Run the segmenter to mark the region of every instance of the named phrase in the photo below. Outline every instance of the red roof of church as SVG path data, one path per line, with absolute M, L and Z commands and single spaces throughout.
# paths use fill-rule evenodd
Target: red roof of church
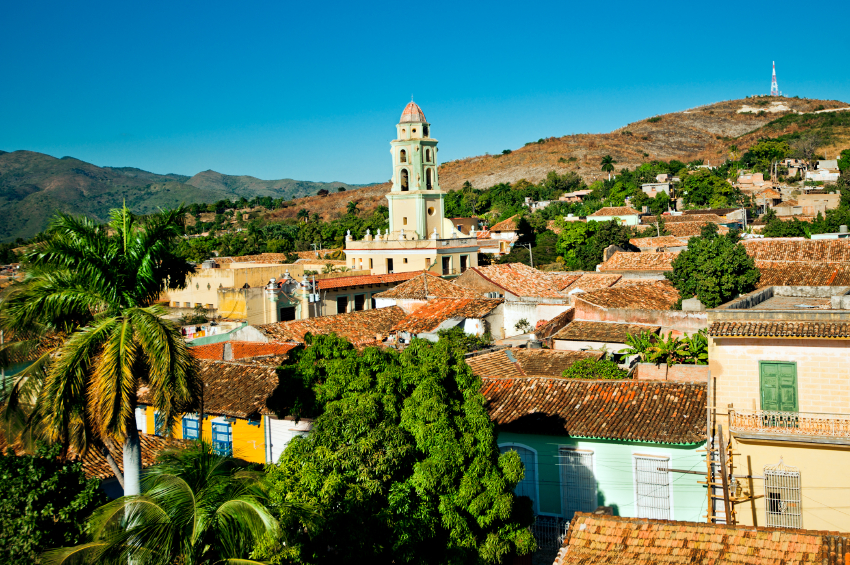
M 411 101 L 405 108 L 401 116 L 400 123 L 411 122 L 426 122 L 426 119 L 422 110 L 415 102 Z

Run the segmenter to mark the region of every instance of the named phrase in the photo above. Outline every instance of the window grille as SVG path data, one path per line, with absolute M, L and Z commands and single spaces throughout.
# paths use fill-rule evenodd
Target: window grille
M 213 451 L 219 455 L 226 456 L 232 456 L 233 452 L 232 445 L 232 433 L 230 424 L 226 423 L 212 423 L 212 441 Z
M 585 512 L 593 512 L 597 507 L 596 481 L 593 470 L 593 452 L 589 451 L 561 448 L 559 452 L 560 460 L 559 464 L 562 490 L 564 516 L 570 521 L 576 511 Z
M 531 499 L 533 511 L 537 514 L 538 508 L 536 497 L 537 484 L 536 461 L 536 454 L 531 450 L 521 446 L 508 445 L 499 447 L 501 452 L 515 451 L 519 455 L 525 471 L 524 477 L 517 485 L 514 493 L 518 496 L 526 496 Z
M 197 440 L 200 436 L 200 424 L 198 419 L 185 416 L 182 421 L 182 438 L 188 440 Z
M 641 518 L 662 519 L 670 519 L 670 473 L 659 469 L 669 469 L 669 458 L 635 455 L 635 481 L 637 512 L 637 517 Z
M 771 527 L 802 528 L 801 477 L 799 470 L 794 467 L 784 465 L 781 460 L 777 466 L 766 466 L 764 470 L 766 526 Z

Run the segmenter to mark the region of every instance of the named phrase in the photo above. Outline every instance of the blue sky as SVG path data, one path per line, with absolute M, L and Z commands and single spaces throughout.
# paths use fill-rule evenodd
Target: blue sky
M 0 48 L 4 54 L 0 87 L 0 146 L 2 150 L 28 149 L 58 156 L 73 156 L 99 165 L 133 166 L 160 173 L 173 172 L 190 175 L 206 169 L 260 177 L 360 183 L 383 181 L 390 177 L 389 143 L 402 110 L 413 94 L 432 124 L 432 135 L 440 140 L 440 161 L 516 148 L 541 137 L 607 131 L 648 116 L 769 91 L 771 61 L 776 60 L 780 89 L 792 96 L 850 101 L 850 41 L 842 26 L 850 14 L 850 5 L 840 2 L 812 11 L 792 2 L 574 2 L 465 3 L 451 2 L 42 2 L 7 2 L 0 13 Z

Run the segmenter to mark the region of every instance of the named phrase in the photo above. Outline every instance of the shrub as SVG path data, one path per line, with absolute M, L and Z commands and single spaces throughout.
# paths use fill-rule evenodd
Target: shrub
M 563 371 L 562 377 L 566 378 L 585 379 L 595 379 L 614 380 L 626 378 L 628 372 L 622 369 L 613 361 L 607 360 L 582 359 L 574 363 L 567 369 Z
M 652 123 L 656 123 L 661 121 L 662 120 L 661 116 L 657 116 L 647 119 L 647 122 Z

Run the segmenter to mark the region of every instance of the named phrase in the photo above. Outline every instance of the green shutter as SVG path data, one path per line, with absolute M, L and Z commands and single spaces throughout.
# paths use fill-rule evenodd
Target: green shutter
M 797 394 L 796 363 L 778 362 L 760 362 L 761 399 L 761 410 L 793 412 L 798 411 Z

